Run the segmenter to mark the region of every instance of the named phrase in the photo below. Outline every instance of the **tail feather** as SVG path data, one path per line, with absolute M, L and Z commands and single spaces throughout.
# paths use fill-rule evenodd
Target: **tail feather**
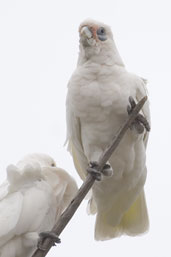
M 124 233 L 128 235 L 135 236 L 133 235 L 141 234 L 147 231 L 149 227 L 149 222 L 147 209 L 145 197 L 144 190 L 143 190 L 137 199 L 132 205 L 129 209 L 124 215 L 121 222 L 124 229 Z
M 102 213 L 97 214 L 95 230 L 95 239 L 98 240 L 106 240 L 117 237 L 121 236 L 122 234 L 126 234 L 130 236 L 133 236 L 141 234 L 147 231 L 149 226 L 149 223 L 147 210 L 145 198 L 144 189 L 140 194 L 136 200 L 131 206 L 124 214 L 120 222 L 117 226 L 113 226 L 109 223 L 108 223 L 106 215 Z

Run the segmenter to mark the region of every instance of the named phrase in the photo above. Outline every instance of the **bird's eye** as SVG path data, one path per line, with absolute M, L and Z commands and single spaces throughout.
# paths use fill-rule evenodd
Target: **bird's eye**
M 106 33 L 105 28 L 101 27 L 97 29 L 97 35 L 99 39 L 99 40 L 103 41 L 107 40 L 107 37 Z
M 53 163 L 52 162 L 51 167 L 55 167 L 55 163 Z
M 104 35 L 105 33 L 105 29 L 102 27 L 101 27 L 97 30 L 97 34 L 100 35 Z

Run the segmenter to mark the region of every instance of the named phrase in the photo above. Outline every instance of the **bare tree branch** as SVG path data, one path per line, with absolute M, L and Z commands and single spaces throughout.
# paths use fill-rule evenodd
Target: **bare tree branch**
M 75 197 L 70 204 L 66 210 L 65 210 L 52 230 L 57 236 L 59 236 L 66 226 L 74 214 L 84 198 L 93 185 L 95 181 L 95 178 L 90 174 L 88 174 L 87 178 L 78 191 Z M 117 147 L 127 130 L 131 125 L 133 121 L 134 121 L 147 99 L 146 95 L 144 98 L 142 98 L 129 115 L 125 122 L 124 123 L 116 134 L 111 142 L 103 153 L 100 157 L 96 167 L 97 171 L 101 171 L 108 160 Z M 47 250 L 43 250 L 37 249 L 35 252 L 32 256 L 33 257 L 45 257 L 48 252 L 53 245 L 53 241 L 51 239 L 47 238 L 43 241 L 42 247 Z

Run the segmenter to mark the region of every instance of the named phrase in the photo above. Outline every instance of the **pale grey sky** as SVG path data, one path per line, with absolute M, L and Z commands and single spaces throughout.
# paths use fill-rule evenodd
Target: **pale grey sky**
M 61 235 L 62 244 L 50 251 L 49 257 L 58 256 L 62 257 L 75 256 L 80 256 L 84 257 L 96 255 L 100 257 L 104 255 L 122 257 L 122 256 L 139 257 L 149 256 L 154 257 L 166 257 L 171 255 L 170 242 L 171 214 L 171 167 L 170 163 L 171 125 L 170 115 L 171 105 L 171 78 L 170 74 L 171 46 L 170 26 L 171 22 L 171 5 L 169 0 L 117 0 L 85 1 L 25 0 L 0 0 L 0 110 L 1 130 L 0 137 L 0 181 L 2 182 L 6 175 L 6 166 L 11 163 L 15 163 L 24 155 L 31 152 L 44 152 L 50 154 L 56 161 L 59 166 L 64 168 L 75 177 L 80 186 L 81 182 L 76 173 L 70 156 L 64 147 L 66 127 L 65 122 L 65 100 L 67 88 L 67 83 L 76 65 L 78 52 L 78 27 L 81 21 L 88 17 L 104 22 L 112 27 L 115 41 L 128 70 L 148 79 L 149 83 L 148 88 L 151 105 L 152 127 L 147 154 L 148 177 L 145 188 L 151 226 L 148 234 L 134 238 L 124 237 L 104 242 L 95 242 L 93 238 L 94 218 L 85 214 L 86 202 L 85 200 L 69 225 Z

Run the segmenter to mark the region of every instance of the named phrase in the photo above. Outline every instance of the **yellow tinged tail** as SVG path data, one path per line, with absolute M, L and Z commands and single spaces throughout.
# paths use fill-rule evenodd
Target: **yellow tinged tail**
M 146 204 L 144 189 L 140 194 L 136 200 L 131 206 L 124 214 L 119 224 L 118 225 L 113 227 L 112 225 L 108 223 L 106 219 L 105 214 L 99 214 L 97 215 L 95 232 L 95 239 L 98 240 L 106 240 L 120 236 L 123 234 L 126 234 L 130 236 L 134 236 L 139 235 L 147 231 L 149 226 L 149 222 L 147 209 Z

